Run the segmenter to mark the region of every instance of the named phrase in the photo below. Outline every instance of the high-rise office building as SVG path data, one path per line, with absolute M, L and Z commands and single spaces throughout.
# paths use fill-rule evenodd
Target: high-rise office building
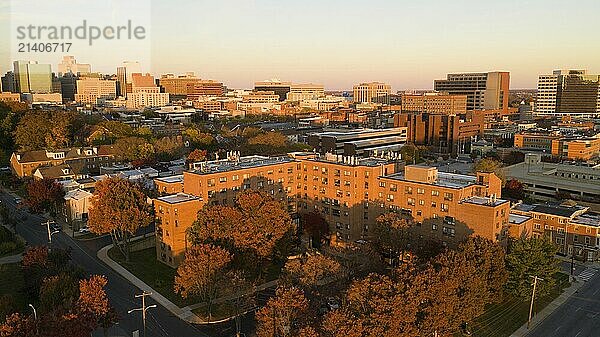
M 29 61 L 13 61 L 14 70 L 15 84 L 16 92 L 23 93 L 29 92 L 28 66 Z
M 200 83 L 201 79 L 195 76 L 193 72 L 188 72 L 184 74 L 176 76 L 172 74 L 163 74 L 159 80 L 159 84 L 163 91 L 172 95 L 188 95 L 188 87 L 193 86 L 193 84 Z
M 467 101 L 467 95 L 454 95 L 435 93 L 425 93 L 423 94 L 402 94 L 401 99 L 401 110 L 405 112 L 430 113 L 435 114 L 444 114 L 448 115 L 453 114 L 462 114 L 466 113 Z
M 372 82 L 368 83 L 362 83 L 353 86 L 353 98 L 354 102 L 359 103 L 371 103 L 375 102 L 389 105 L 389 98 L 391 94 L 391 86 L 388 84 L 377 82 Z
M 118 94 L 121 96 L 126 97 L 128 93 L 132 93 L 132 75 L 135 73 L 142 73 L 140 63 L 136 61 L 124 61 L 122 66 L 117 67 L 117 80 Z
M 10 71 L 9 71 L 1 78 L 2 92 L 7 92 L 16 93 L 18 92 L 16 86 L 15 76 L 14 72 Z
M 287 95 L 291 90 L 291 82 L 283 82 L 279 80 L 269 80 L 265 81 L 255 82 L 254 91 L 268 91 L 273 92 L 279 96 L 279 101 L 283 101 L 287 99 Z
M 467 96 L 467 110 L 508 110 L 509 106 L 509 98 L 510 76 L 510 72 L 488 72 L 486 73 L 466 73 L 448 74 L 446 79 L 438 80 L 434 80 L 434 89 L 438 91 Z
M 71 73 L 75 75 L 83 75 L 91 73 L 91 64 L 81 64 L 77 62 L 74 56 L 64 56 L 62 60 L 58 65 L 58 72 L 59 76 L 63 76 L 67 74 L 67 73 Z
M 116 81 L 89 77 L 91 78 L 82 78 L 77 80 L 77 94 L 75 94 L 75 101 L 79 103 L 89 104 L 94 105 L 99 103 L 99 101 L 112 99 L 116 98 Z
M 50 64 L 45 64 L 31 63 L 26 67 L 28 68 L 29 90 L 32 93 L 52 93 L 52 73 Z
M 77 92 L 77 81 L 78 77 L 72 73 L 67 73 L 60 77 L 61 89 L 62 96 L 65 101 L 75 101 L 75 95 Z
M 555 70 L 552 74 L 546 75 L 540 75 L 538 78 L 538 90 L 535 108 L 535 113 L 539 115 L 570 115 L 587 116 L 600 114 L 600 75 L 595 75 L 587 74 L 587 70 Z
M 287 100 L 290 101 L 295 101 L 295 102 L 307 100 L 314 100 L 325 96 L 324 91 L 324 86 L 320 84 L 309 84 L 291 84 L 290 91 L 287 95 Z
M 52 77 L 51 66 L 48 64 L 40 64 L 35 61 L 14 61 L 13 65 L 15 77 L 16 91 L 20 93 L 52 93 Z

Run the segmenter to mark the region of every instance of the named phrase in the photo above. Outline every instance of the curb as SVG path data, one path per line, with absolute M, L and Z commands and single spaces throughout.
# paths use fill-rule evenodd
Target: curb
M 114 245 L 110 244 L 98 250 L 97 257 L 112 269 L 141 290 L 152 293 L 151 297 L 159 304 L 179 318 L 189 323 L 198 324 L 207 323 L 203 321 L 190 310 L 186 310 L 179 307 L 138 278 L 121 265 L 114 261 L 108 256 L 108 252 Z M 135 239 L 142 237 L 132 238 Z

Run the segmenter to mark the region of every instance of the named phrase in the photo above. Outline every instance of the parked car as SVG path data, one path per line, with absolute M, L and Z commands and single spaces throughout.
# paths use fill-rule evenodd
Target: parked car
M 85 234 L 90 233 L 90 231 L 88 227 L 86 226 L 87 227 L 82 227 L 79 229 L 79 233 L 81 234 Z
M 328 297 L 327 300 L 327 306 L 328 306 L 330 310 L 334 310 L 339 309 L 340 306 L 338 301 L 336 298 L 332 297 Z
M 52 231 L 61 231 L 62 229 L 62 227 L 55 222 L 54 221 L 50 221 L 50 225 L 49 223 L 50 229 Z
M 14 201 L 16 205 L 20 205 L 22 203 L 22 199 L 20 197 L 16 197 L 15 196 Z

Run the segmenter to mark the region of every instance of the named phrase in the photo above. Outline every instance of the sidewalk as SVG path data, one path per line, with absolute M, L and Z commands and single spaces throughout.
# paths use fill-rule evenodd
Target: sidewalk
M 564 303 L 585 284 L 585 282 L 574 280 L 576 281 L 572 282 L 570 287 L 565 289 L 561 295 L 560 295 L 539 312 L 532 318 L 530 329 L 527 328 L 527 322 L 511 335 L 511 337 L 522 337 L 527 336 L 530 330 L 534 328 L 543 321 L 559 307 Z
M 152 293 L 151 297 L 159 304 L 184 321 L 195 324 L 201 324 L 205 322 L 197 316 L 188 308 L 181 308 L 176 305 L 156 291 L 119 264 L 108 257 L 108 252 L 113 246 L 113 244 L 109 244 L 98 251 L 97 257 L 115 271 L 141 290 Z M 133 240 L 144 237 L 140 236 L 132 239 Z
M 0 258 L 0 265 L 7 264 L 17 263 L 21 261 L 22 259 L 22 254 L 16 254 L 18 255 L 7 256 Z

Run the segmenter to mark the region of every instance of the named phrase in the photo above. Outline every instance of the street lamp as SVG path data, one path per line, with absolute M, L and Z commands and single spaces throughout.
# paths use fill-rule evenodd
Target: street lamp
M 28 304 L 28 306 L 32 308 L 34 316 L 34 319 L 37 320 L 37 313 L 35 308 L 32 304 Z

